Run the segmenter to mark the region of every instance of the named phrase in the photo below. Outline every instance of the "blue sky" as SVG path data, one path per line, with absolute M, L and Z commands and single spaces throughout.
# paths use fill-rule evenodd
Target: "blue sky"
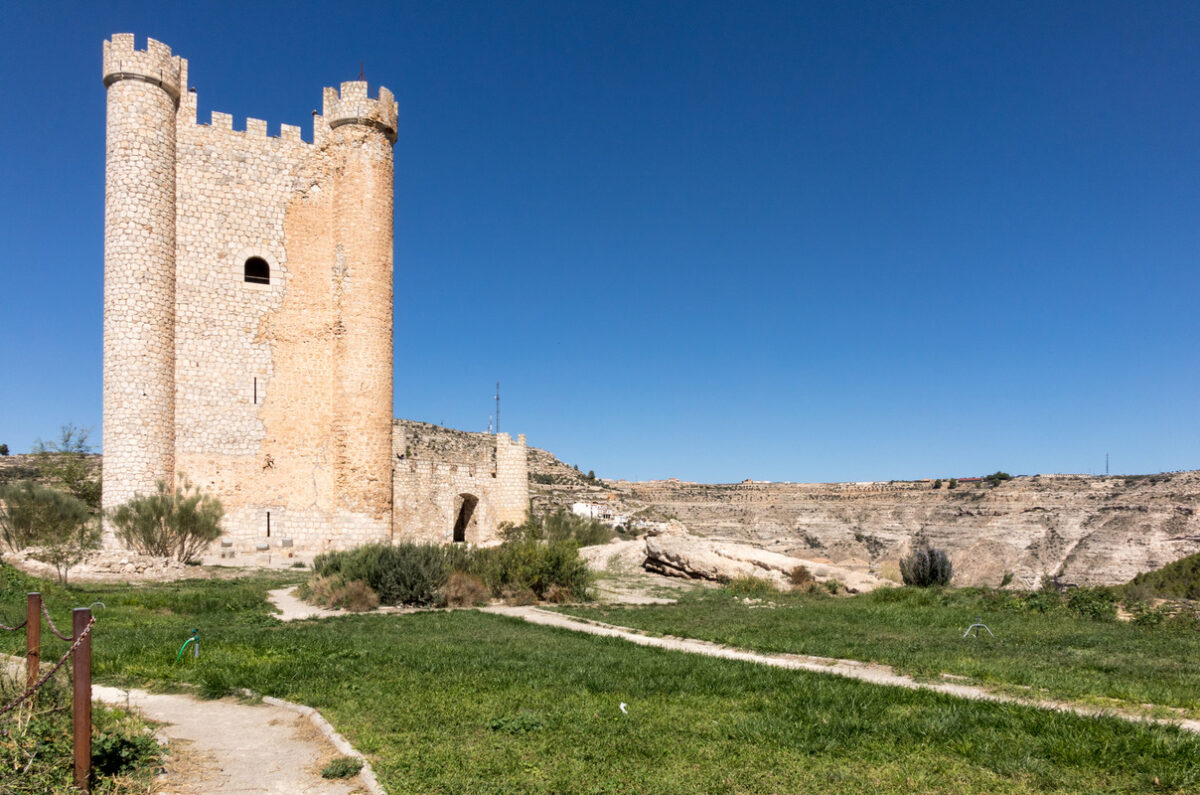
M 0 133 L 0 440 L 20 453 L 67 421 L 91 427 L 100 443 L 105 93 L 100 81 L 100 42 L 115 31 L 159 38 L 188 59 L 203 121 L 212 109 L 261 119 L 302 125 L 307 139 L 323 87 L 364 74 L 396 92 L 402 118 L 396 153 L 396 415 L 472 430 L 486 429 L 495 380 L 502 383 L 502 427 L 600 476 L 715 481 L 897 479 L 1006 472 L 1103 472 L 1106 451 L 1116 473 L 1200 468 L 1200 267 L 1200 5 L 1193 3 L 701 3 L 564 2 L 3 4 L 7 43 L 0 55 L 6 98 Z

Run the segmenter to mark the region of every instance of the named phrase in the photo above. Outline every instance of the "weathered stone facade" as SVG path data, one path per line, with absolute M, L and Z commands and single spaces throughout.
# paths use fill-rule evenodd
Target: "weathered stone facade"
M 527 514 L 524 445 L 499 436 L 487 489 L 433 462 L 421 477 L 393 450 L 393 152 L 399 108 L 386 87 L 371 99 L 364 81 L 352 81 L 324 91 L 322 114 L 314 116 L 314 141 L 303 141 L 298 127 L 282 124 L 279 136 L 267 136 L 267 122 L 248 118 L 244 131 L 235 131 L 230 115 L 214 111 L 210 124 L 197 123 L 197 95 L 187 87 L 188 63 L 155 40 L 139 51 L 131 34 L 117 34 L 103 46 L 103 75 L 108 94 L 105 262 L 104 430 L 104 506 L 112 507 L 182 476 L 221 499 L 226 508 L 225 531 L 242 548 L 287 538 L 300 548 L 325 549 L 400 538 L 452 538 L 457 515 L 408 508 L 423 503 L 441 504 L 445 488 L 475 499 L 472 540 L 491 538 L 499 521 L 520 521 Z

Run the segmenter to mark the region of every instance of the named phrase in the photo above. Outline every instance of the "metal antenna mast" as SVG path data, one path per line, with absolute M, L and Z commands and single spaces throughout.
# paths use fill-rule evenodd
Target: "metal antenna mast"
M 1107 477 L 1109 474 L 1109 453 L 1106 452 L 1106 468 L 1105 473 Z
M 496 381 L 495 403 L 496 401 L 495 416 L 495 433 L 498 435 L 500 431 L 500 383 Z

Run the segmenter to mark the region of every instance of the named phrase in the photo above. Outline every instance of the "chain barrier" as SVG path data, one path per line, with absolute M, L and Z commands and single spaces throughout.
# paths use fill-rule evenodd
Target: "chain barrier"
M 54 665 L 19 697 L 0 709 L 0 718 L 36 694 L 45 683 L 64 665 L 67 660 L 77 649 L 89 634 L 96 621 L 93 616 L 72 645 Z
M 0 630 L 11 631 L 16 631 L 21 629 L 25 627 L 28 622 L 28 618 L 26 620 L 15 626 L 11 627 L 0 623 Z
M 41 605 L 43 613 L 49 625 L 49 627 L 52 633 L 61 640 L 70 642 L 73 638 L 69 635 L 64 635 L 58 631 L 51 617 L 45 602 L 44 600 Z

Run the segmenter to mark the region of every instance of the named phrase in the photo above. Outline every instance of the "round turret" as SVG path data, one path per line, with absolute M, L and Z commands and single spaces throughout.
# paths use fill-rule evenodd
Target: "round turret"
M 397 107 L 390 91 L 381 87 L 378 99 L 368 99 L 366 82 L 343 82 L 340 93 L 326 88 L 324 115 L 330 131 L 326 143 L 330 154 L 338 163 L 333 184 L 336 251 L 334 297 L 338 319 L 335 343 L 335 398 L 334 425 L 337 500 L 341 524 L 367 523 L 357 529 L 366 537 L 388 538 L 391 531 L 392 496 L 393 340 L 393 144 L 396 138 Z
M 159 480 L 174 483 L 174 358 L 176 135 L 176 116 L 183 64 L 165 45 L 150 39 L 146 50 L 136 52 L 131 34 L 116 34 L 103 47 L 103 76 L 107 91 L 105 213 L 105 277 L 103 395 L 103 506 L 111 509 L 138 494 L 149 494 Z
M 368 98 L 368 84 L 364 81 L 349 81 L 341 83 L 340 91 L 327 87 L 324 93 L 323 116 L 331 130 L 349 124 L 372 127 L 383 133 L 392 144 L 396 141 L 398 125 L 398 106 L 391 91 L 384 87 L 380 87 L 378 99 Z

